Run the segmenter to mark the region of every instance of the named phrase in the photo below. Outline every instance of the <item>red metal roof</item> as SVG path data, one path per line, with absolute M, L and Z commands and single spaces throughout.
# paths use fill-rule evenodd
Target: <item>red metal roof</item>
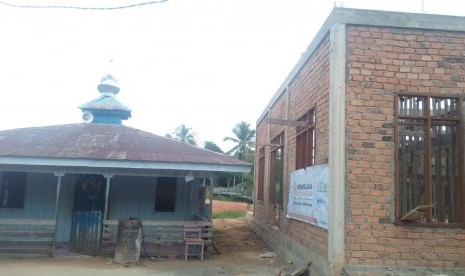
M 227 165 L 250 165 L 249 163 L 221 154 L 193 146 L 168 138 L 122 125 L 102 124 L 88 124 L 82 123 L 41 127 L 27 128 L 0 131 L 0 156 L 7 157 L 67 158 L 71 159 L 80 158 L 90 159 L 158 162 L 193 163 Z

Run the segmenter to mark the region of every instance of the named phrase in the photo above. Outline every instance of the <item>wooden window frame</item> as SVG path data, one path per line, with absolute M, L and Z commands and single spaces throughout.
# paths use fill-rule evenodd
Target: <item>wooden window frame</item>
M 269 196 L 270 204 L 279 204 L 279 208 L 282 209 L 283 197 L 283 181 L 284 165 L 283 161 L 284 155 L 284 132 L 282 132 L 271 140 L 270 165 L 270 172 Z M 278 151 L 282 152 L 280 156 L 281 160 L 279 185 L 280 188 L 279 191 L 278 200 L 276 201 L 276 159 Z
M 461 111 L 462 101 L 459 96 L 432 95 L 412 93 L 396 93 L 395 98 L 395 187 L 395 225 L 405 225 L 435 227 L 464 227 L 465 218 L 464 205 L 463 156 L 463 149 L 462 145 L 463 137 L 463 120 Z M 437 155 L 439 153 L 433 150 L 432 140 L 435 134 L 432 131 L 432 127 L 444 127 L 448 124 L 457 130 L 454 137 L 456 139 L 455 144 L 456 149 L 452 158 L 455 162 L 455 172 L 453 172 L 457 192 L 453 198 L 455 201 L 455 207 L 448 207 L 456 213 L 456 220 L 450 222 L 447 215 L 442 217 L 442 221 L 438 221 L 439 214 L 434 214 L 435 212 L 440 213 L 441 208 L 434 209 L 434 189 L 438 187 L 438 182 L 433 181 L 432 157 L 432 153 Z M 400 149 L 401 149 L 401 129 L 402 125 L 407 133 L 410 126 L 413 129 L 418 126 L 423 136 L 419 136 L 423 147 L 423 153 L 418 155 L 418 160 L 422 162 L 420 169 L 412 167 L 424 175 L 421 179 L 424 183 L 422 187 L 424 191 L 420 198 L 424 203 L 420 206 L 414 207 L 407 212 L 403 211 L 404 205 L 408 205 L 408 201 L 403 194 L 401 171 L 405 174 L 409 173 L 402 164 Z M 441 100 L 439 99 L 455 101 L 454 109 L 443 116 L 434 115 L 434 100 Z M 421 103 L 422 107 L 415 109 L 403 109 L 400 103 L 401 99 L 408 99 L 408 97 L 415 98 L 422 98 Z M 415 192 L 414 188 L 411 188 L 410 195 Z
M 316 145 L 316 135 L 315 131 L 316 119 L 316 115 L 315 108 L 313 108 L 299 118 L 298 121 L 308 122 L 308 125 L 304 127 L 296 127 L 296 153 L 295 168 L 296 170 L 309 167 L 314 165 L 315 161 Z

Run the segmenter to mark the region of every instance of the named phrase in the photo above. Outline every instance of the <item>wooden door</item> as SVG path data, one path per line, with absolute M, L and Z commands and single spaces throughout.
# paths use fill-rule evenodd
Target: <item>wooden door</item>
M 74 208 L 71 232 L 71 239 L 70 250 L 74 252 L 89 255 L 99 255 L 100 253 L 102 232 L 102 226 L 103 214 L 105 206 L 105 199 L 106 179 L 101 175 L 80 175 L 77 180 L 75 189 Z
M 71 239 L 70 250 L 74 252 L 87 255 L 96 256 L 100 254 L 101 245 L 102 237 L 102 224 L 103 212 L 99 211 L 79 211 L 73 213 L 72 230 L 71 235 Z

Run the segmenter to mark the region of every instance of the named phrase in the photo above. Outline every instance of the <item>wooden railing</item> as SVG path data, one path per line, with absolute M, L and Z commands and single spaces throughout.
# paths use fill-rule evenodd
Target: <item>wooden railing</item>
M 0 254 L 43 254 L 52 255 L 54 243 L 53 243 L 55 231 L 55 220 L 23 219 L 0 219 Z
M 142 227 L 141 256 L 158 256 L 156 257 L 182 256 L 184 249 L 184 225 L 185 221 L 156 221 L 142 220 Z M 112 253 L 116 250 L 116 245 L 118 226 L 118 220 L 108 220 L 103 222 L 102 249 L 103 253 Z M 207 246 L 212 244 L 212 226 L 210 221 L 195 221 L 198 223 L 202 224 L 202 238 L 204 239 Z

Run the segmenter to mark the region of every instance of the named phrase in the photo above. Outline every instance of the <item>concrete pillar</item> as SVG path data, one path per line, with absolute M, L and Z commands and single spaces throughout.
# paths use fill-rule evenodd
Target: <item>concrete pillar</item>
M 263 188 L 264 194 L 264 205 L 266 209 L 266 222 L 270 225 L 274 225 L 274 200 L 270 197 L 271 181 L 270 177 L 271 155 L 271 151 L 272 147 L 270 146 L 271 142 L 271 124 L 267 123 L 267 139 L 265 149 L 265 161 L 264 190 Z M 268 114 L 267 118 L 271 118 L 271 107 L 267 110 Z
M 346 99 L 345 92 L 346 60 L 346 30 L 344 24 L 335 23 L 330 30 L 330 81 L 329 104 L 329 189 L 329 211 L 328 234 L 328 260 L 330 267 L 331 275 L 340 275 L 345 262 L 344 250 L 345 244 L 345 172 L 346 165 L 345 162 L 345 103 Z
M 284 144 L 282 164 L 283 164 L 283 177 L 282 194 L 283 198 L 282 203 L 283 207 L 282 208 L 282 215 L 285 219 L 280 219 L 281 224 L 280 226 L 282 233 L 286 233 L 288 225 L 288 219 L 286 219 L 289 192 L 290 188 L 290 173 L 289 169 L 290 167 L 288 163 L 290 159 L 290 141 L 289 136 L 291 132 L 289 126 L 285 126 L 284 131 Z M 287 84 L 285 90 L 285 119 L 290 121 L 290 109 L 291 109 L 290 105 L 289 84 Z

